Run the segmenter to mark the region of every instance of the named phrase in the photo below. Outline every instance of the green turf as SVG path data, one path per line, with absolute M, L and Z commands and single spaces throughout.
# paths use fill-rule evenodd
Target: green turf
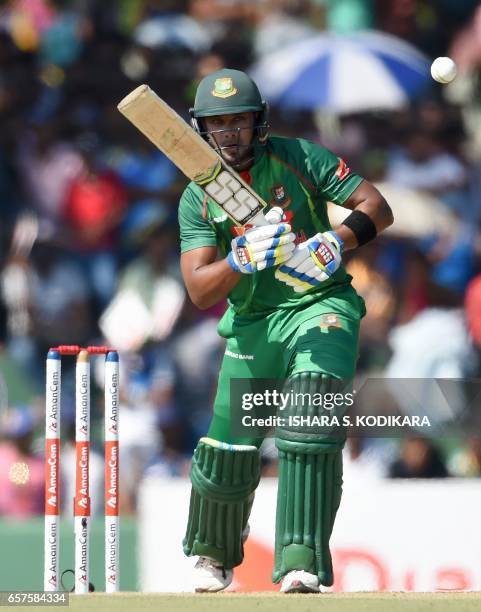
M 469 612 L 481 609 L 481 593 L 355 593 L 308 595 L 284 595 L 276 593 L 228 593 L 195 595 L 183 594 L 123 593 L 109 595 L 102 593 L 94 593 L 83 596 L 71 595 L 69 608 L 55 608 L 59 611 L 63 610 L 95 610 L 106 612 L 117 610 L 148 610 L 154 612 L 174 612 L 178 611 L 195 612 L 281 612 L 309 612 L 317 610 L 321 612 L 442 612 L 446 611 Z M 39 608 L 22 607 L 21 610 L 39 610 Z M 56 609 L 49 607 L 41 607 L 44 611 Z

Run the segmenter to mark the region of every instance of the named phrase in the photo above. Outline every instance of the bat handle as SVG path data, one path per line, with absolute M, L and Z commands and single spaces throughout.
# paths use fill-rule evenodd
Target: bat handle
M 264 212 L 258 212 L 249 222 L 249 224 L 251 224 L 255 226 L 264 226 L 269 225 L 269 223 L 266 219 L 263 213 Z

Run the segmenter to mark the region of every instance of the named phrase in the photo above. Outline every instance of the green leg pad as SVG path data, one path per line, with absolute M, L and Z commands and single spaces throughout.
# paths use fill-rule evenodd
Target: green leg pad
M 183 545 L 184 553 L 188 556 L 197 555 L 210 557 L 222 563 L 227 570 L 240 564 L 244 558 L 242 534 L 247 524 L 254 497 L 254 493 L 260 478 L 260 457 L 258 449 L 253 446 L 230 445 L 203 438 L 199 442 L 194 454 L 190 476 L 192 485 L 188 522 Z
M 294 431 L 290 431 L 286 428 L 276 430 L 276 443 L 279 453 L 279 474 L 276 521 L 275 563 L 272 580 L 276 583 L 291 570 L 303 570 L 318 575 L 321 584 L 330 587 L 333 583 L 333 571 L 329 543 L 342 492 L 342 449 L 345 438 L 338 436 L 313 434 L 312 430 L 306 429 L 304 433 L 299 427 Z M 334 387 L 333 379 L 322 374 L 312 373 L 303 373 L 292 378 L 289 382 L 292 389 L 301 392 L 326 392 Z M 313 407 L 306 406 L 304 414 L 312 414 Z M 298 414 L 302 414 L 302 410 L 297 406 L 292 408 Z
M 295 449 L 290 449 L 291 442 L 278 440 L 277 444 L 279 451 L 279 475 L 277 507 L 274 582 L 279 582 L 284 575 L 293 569 L 301 569 L 317 575 L 322 585 L 329 586 L 333 585 L 333 573 L 329 542 L 342 492 L 342 450 L 336 449 L 314 455 L 309 447 L 309 454 L 299 453 L 299 443 L 295 443 Z

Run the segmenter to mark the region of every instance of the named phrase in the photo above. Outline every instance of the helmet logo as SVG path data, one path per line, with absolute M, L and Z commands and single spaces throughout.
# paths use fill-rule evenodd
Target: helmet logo
M 238 89 L 234 87 L 233 81 L 231 77 L 223 77 L 215 80 L 214 84 L 214 88 L 211 92 L 213 96 L 221 98 L 226 98 L 235 95 L 238 91 Z

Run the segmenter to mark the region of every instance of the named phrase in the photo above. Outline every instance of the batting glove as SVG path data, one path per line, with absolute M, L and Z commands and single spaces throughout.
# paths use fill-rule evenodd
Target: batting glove
M 323 233 L 318 233 L 313 237 L 297 246 L 291 258 L 276 270 L 275 277 L 293 287 L 295 292 L 305 292 L 325 281 L 336 272 L 341 263 L 341 256 L 344 246 L 342 239 L 333 230 Z
M 280 222 L 283 212 L 279 207 L 275 207 L 265 215 L 269 225 L 254 228 L 246 230 L 244 235 L 234 238 L 231 243 L 232 250 L 227 257 L 227 261 L 234 271 L 249 274 L 283 263 L 290 258 L 295 248 L 295 235 L 291 230 L 291 226 L 285 222 Z

